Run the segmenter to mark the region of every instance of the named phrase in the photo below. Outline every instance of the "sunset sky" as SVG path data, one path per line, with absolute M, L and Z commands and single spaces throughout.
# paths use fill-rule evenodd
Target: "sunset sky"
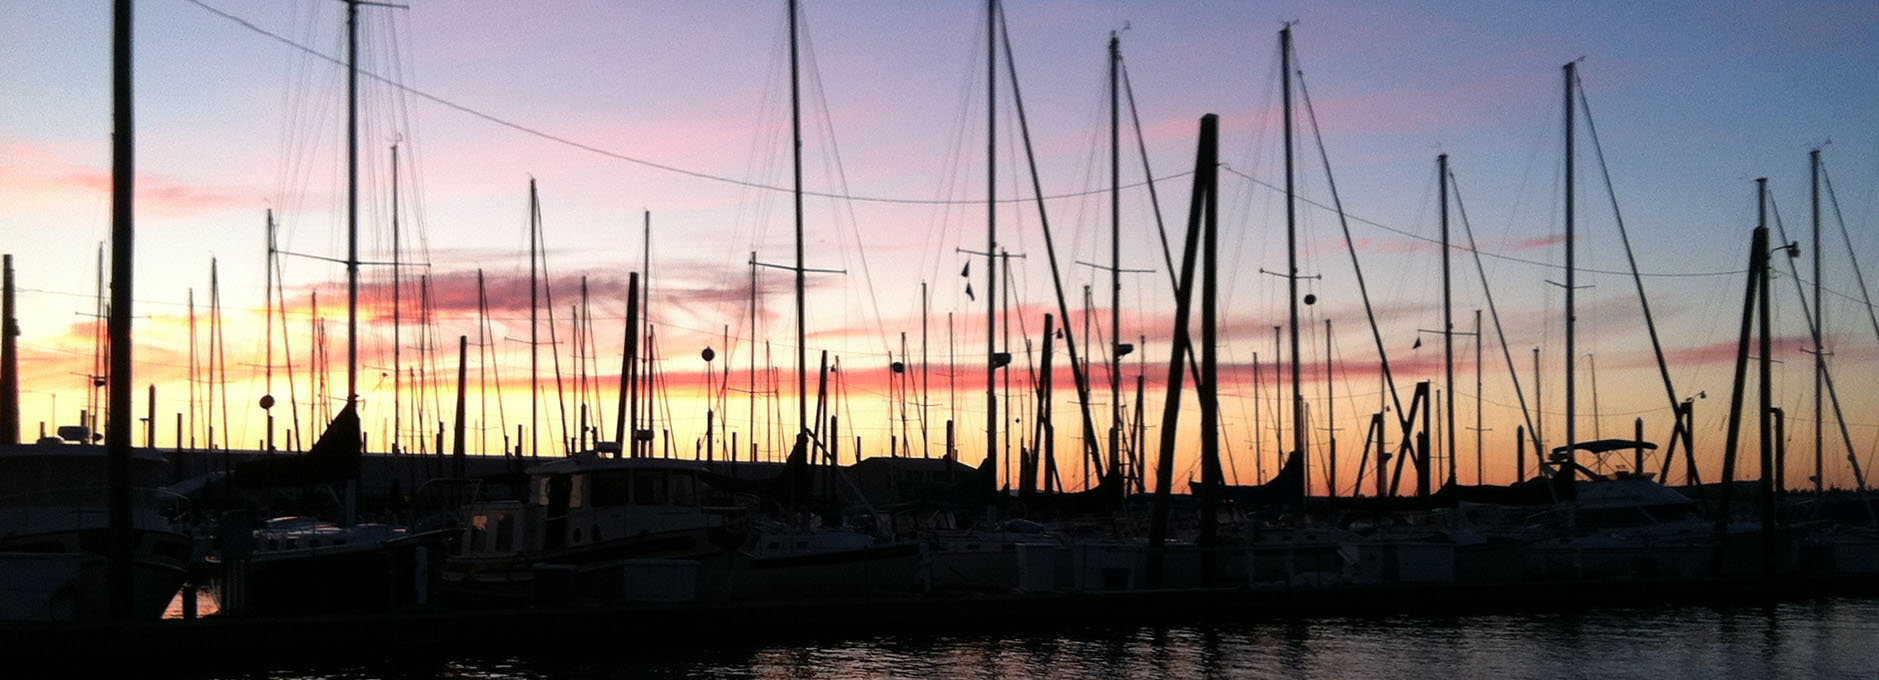
M 1666 443 L 1671 421 L 1605 182 L 1630 235 L 1679 399 L 1695 399 L 1697 456 L 1707 482 L 1719 471 L 1758 178 L 1766 176 L 1804 287 L 1813 285 L 1807 151 L 1821 148 L 1840 214 L 1822 191 L 1826 343 L 1855 453 L 1867 471 L 1879 446 L 1879 326 L 1869 318 L 1846 242 L 1872 277 L 1879 252 L 1879 6 L 1869 2 L 1524 3 L 1344 2 L 1010 2 L 1003 10 L 1079 352 L 1093 348 L 1097 436 L 1108 424 L 1109 289 L 1110 255 L 1107 40 L 1118 33 L 1166 228 L 1178 251 L 1190 193 L 1198 118 L 1221 115 L 1221 387 L 1230 480 L 1252 484 L 1271 474 L 1278 454 L 1274 329 L 1286 316 L 1285 222 L 1278 30 L 1295 21 L 1300 273 L 1317 302 L 1300 313 L 1314 467 L 1337 432 L 1339 493 L 1350 493 L 1366 423 L 1387 399 L 1318 142 L 1321 136 L 1403 400 L 1421 379 L 1443 388 L 1442 321 L 1436 154 L 1449 154 L 1460 202 L 1452 204 L 1454 330 L 1468 334 L 1487 302 L 1461 219 L 1465 209 L 1520 383 L 1532 407 L 1537 347 L 1546 446 L 1565 437 L 1561 65 L 1577 59 L 1591 121 L 1578 115 L 1578 438 L 1628 437 L 1641 417 L 1647 439 Z M 563 426 L 578 427 L 582 400 L 612 438 L 628 272 L 642 271 L 650 220 L 650 314 L 663 383 L 658 424 L 687 458 L 704 433 L 707 345 L 724 424 L 769 460 L 795 422 L 795 332 L 788 271 L 759 270 L 757 326 L 750 325 L 750 258 L 786 267 L 793 262 L 787 14 L 782 3 L 410 1 L 410 7 L 360 10 L 361 260 L 391 261 L 392 145 L 398 145 L 403 367 L 429 388 L 402 387 L 405 449 L 424 449 L 455 398 L 457 336 L 470 336 L 472 448 L 494 452 L 528 422 L 528 184 L 537 182 L 563 396 L 558 400 L 545 303 L 540 326 L 540 455 L 560 455 Z M 344 4 L 332 1 L 149 0 L 136 6 L 136 404 L 156 384 L 158 445 L 182 439 L 248 449 L 267 436 L 259 396 L 274 394 L 277 430 L 298 418 L 309 442 L 345 393 L 345 285 L 345 255 Z M 983 3 L 807 2 L 801 10 L 806 267 L 846 272 L 808 274 L 809 385 L 819 351 L 837 358 L 843 454 L 888 455 L 904 398 L 917 457 L 922 393 L 927 394 L 927 455 L 942 455 L 945 420 L 957 417 L 962 460 L 984 457 L 987 259 L 958 252 L 986 247 L 986 23 Z M 13 254 L 20 304 L 23 436 L 78 420 L 93 369 L 98 247 L 110 232 L 110 2 L 13 0 L 0 31 L 0 251 Z M 1057 314 L 1039 213 L 1002 56 L 997 97 L 997 241 L 1011 253 L 1010 369 L 1011 452 L 1032 430 L 1031 380 L 1045 313 Z M 1123 405 L 1133 410 L 1135 375 L 1147 375 L 1145 442 L 1157 441 L 1175 304 L 1125 100 L 1120 253 L 1122 276 Z M 1475 403 L 1480 397 L 1487 482 L 1511 482 L 1520 402 L 1490 317 L 1477 392 L 1474 336 L 1455 337 L 1459 481 L 1475 484 Z M 1787 258 L 1776 258 L 1774 396 L 1788 417 L 1788 483 L 1799 488 L 1813 472 L 1812 345 Z M 364 267 L 359 394 L 373 450 L 382 450 L 393 420 L 391 267 Z M 1076 404 L 1063 343 L 1057 343 L 1055 421 L 1067 484 L 1080 485 Z M 267 212 L 275 213 L 286 326 L 263 318 Z M 1193 477 L 1198 420 L 1189 383 L 1175 474 Z M 1829 413 L 1827 483 L 1851 487 L 1853 475 Z M 324 320 L 328 390 L 312 395 L 310 329 Z M 570 318 L 587 280 L 593 347 L 578 347 Z M 492 341 L 480 348 L 477 270 L 486 280 Z M 220 329 L 211 363 L 211 261 L 219 281 Z M 890 357 L 911 365 L 908 395 L 888 369 Z M 746 367 L 755 357 L 759 396 L 751 416 Z M 922 282 L 929 293 L 922 372 Z M 191 382 L 191 291 L 197 375 Z M 1094 302 L 1085 339 L 1084 285 Z

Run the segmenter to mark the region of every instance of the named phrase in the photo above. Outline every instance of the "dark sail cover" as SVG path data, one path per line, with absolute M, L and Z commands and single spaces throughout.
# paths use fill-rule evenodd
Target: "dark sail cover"
M 1244 508 L 1275 507 L 1296 507 L 1304 501 L 1304 461 L 1297 452 L 1290 452 L 1280 471 L 1265 483 L 1256 485 L 1221 485 L 1218 490 L 1223 497 Z M 1198 495 L 1204 486 L 1202 482 L 1190 482 L 1190 490 Z
M 756 495 L 779 504 L 808 501 L 813 487 L 813 479 L 809 464 L 806 438 L 799 438 L 786 461 L 783 470 L 774 477 L 766 479 L 748 480 L 711 472 L 703 472 L 698 475 L 704 483 L 719 490 Z
M 1097 485 L 1086 490 L 1071 492 L 1047 493 L 1036 491 L 1019 494 L 1023 503 L 1031 517 L 1103 514 L 1112 513 L 1121 507 L 1125 493 L 1125 484 L 1117 470 L 1111 469 L 1101 477 Z
M 240 464 L 235 471 L 235 481 L 243 488 L 261 488 L 305 485 L 336 482 L 357 479 L 360 475 L 362 451 L 362 438 L 360 420 L 353 405 L 348 405 L 334 419 L 308 452 L 302 455 L 280 455 L 255 459 Z

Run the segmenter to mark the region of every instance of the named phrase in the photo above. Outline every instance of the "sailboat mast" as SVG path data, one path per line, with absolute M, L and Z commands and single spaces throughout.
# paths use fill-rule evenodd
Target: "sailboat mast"
M 131 456 L 132 308 L 133 301 L 134 191 L 134 142 L 131 41 L 133 26 L 131 0 L 117 0 L 114 7 L 113 41 L 112 250 L 111 308 L 107 324 L 110 349 L 108 380 L 109 412 L 106 431 L 109 546 L 107 573 L 110 615 L 114 621 L 128 621 L 132 615 L 133 583 L 133 549 Z M 0 332 L 10 332 L 10 327 L 0 327 Z
M 274 431 L 271 410 L 274 400 L 271 394 L 272 388 L 272 378 L 274 302 L 274 284 L 273 280 L 276 244 L 272 211 L 270 207 L 265 213 L 264 225 L 266 248 L 266 257 L 264 267 L 264 325 L 265 329 L 264 392 L 260 404 L 267 415 L 268 451 L 273 448 L 271 439 Z M 154 431 L 154 419 L 152 418 L 151 426 Z
M 1448 154 L 1439 154 L 1438 159 L 1439 209 L 1441 229 L 1441 265 L 1443 300 L 1443 328 L 1445 383 L 1444 393 L 1446 426 L 1444 431 L 1448 460 L 1448 484 L 1457 483 L 1454 393 L 1454 363 L 1453 348 L 1454 326 L 1452 316 L 1451 264 L 1448 188 Z
M 615 429 L 615 443 L 619 447 L 614 453 L 614 458 L 631 457 L 637 452 L 631 449 L 637 430 L 637 381 L 634 373 L 637 354 L 639 307 L 639 272 L 630 272 L 627 293 L 627 309 L 624 332 L 624 341 Z M 627 427 L 631 418 L 631 428 Z
M 643 210 L 642 223 L 643 250 L 642 254 L 643 286 L 641 290 L 640 322 L 641 328 L 636 328 L 633 332 L 644 332 L 644 369 L 634 371 L 635 380 L 644 378 L 644 385 L 638 388 L 644 392 L 646 431 L 653 432 L 655 422 L 652 350 L 650 296 L 651 279 L 650 260 L 650 210 Z M 653 442 L 647 440 L 645 457 L 651 457 Z M 637 429 L 632 433 L 634 446 L 638 446 Z M 637 413 L 634 418 L 637 423 Z
M 19 393 L 16 337 L 13 257 L 7 253 L 4 257 L 3 274 L 4 280 L 3 291 L 0 295 L 0 444 L 19 444 Z
M 1281 45 L 1284 141 L 1288 264 L 1287 274 L 1289 319 L 1290 365 L 1293 444 L 1292 453 L 1299 455 L 1303 465 L 1306 445 L 1301 379 L 1299 333 L 1297 242 L 1291 74 L 1291 33 L 1288 25 L 1281 30 Z M 1303 486 L 1309 488 L 1308 481 Z
M 347 198 L 347 275 L 348 297 L 347 342 L 347 406 L 355 406 L 357 398 L 357 315 L 359 266 L 358 243 L 358 204 L 357 57 L 358 47 L 356 21 L 359 0 L 347 0 L 348 75 L 347 156 L 347 175 L 348 179 Z
M 393 427 L 389 444 L 389 451 L 394 454 L 399 452 L 402 438 L 401 417 L 402 410 L 401 397 L 402 378 L 401 357 L 401 312 L 400 229 L 398 207 L 398 150 L 395 144 L 391 146 L 392 180 L 391 222 L 392 244 L 393 357 L 394 397 Z
M 995 351 L 997 280 L 996 253 L 998 253 L 996 235 L 996 85 L 998 0 L 988 0 L 987 7 L 988 54 L 987 101 L 987 235 L 986 340 L 987 353 L 985 363 L 987 418 L 987 438 L 985 464 L 990 465 L 996 475 L 996 448 L 998 425 L 998 410 L 993 355 Z
M 1763 558 L 1764 574 L 1773 574 L 1776 547 L 1772 537 L 1778 522 L 1776 495 L 1780 491 L 1775 482 L 1779 474 L 1775 464 L 1775 445 L 1772 387 L 1772 348 L 1770 308 L 1770 279 L 1772 266 L 1765 236 L 1761 250 L 1761 265 L 1755 273 L 1759 295 L 1756 299 L 1758 331 L 1758 400 L 1760 477 L 1758 481 L 1758 502 L 1762 524 Z M 1757 179 L 1759 229 L 1766 231 L 1768 202 L 1767 179 Z
M 530 396 L 529 455 L 534 456 L 539 454 L 538 445 L 539 402 L 538 389 L 538 335 L 539 331 L 538 310 L 538 249 L 539 245 L 536 182 L 531 177 L 529 185 L 529 202 L 530 284 L 530 334 L 529 338 L 530 354 Z
M 959 420 L 956 387 L 956 370 L 955 331 L 953 313 L 949 311 L 947 316 L 948 348 L 948 410 L 947 447 L 946 456 L 949 461 L 956 459 L 956 443 L 953 433 L 953 429 Z
M 790 40 L 792 145 L 795 246 L 794 286 L 796 323 L 796 369 L 799 424 L 798 436 L 811 430 L 807 410 L 804 284 L 803 209 L 802 184 L 802 142 L 800 118 L 798 59 L 798 6 L 796 0 L 788 2 Z
M 756 394 L 755 383 L 755 354 L 753 341 L 752 351 L 748 352 L 747 375 L 747 395 L 749 402 L 749 410 L 747 435 L 751 448 L 750 462 L 756 462 L 756 453 L 758 449 L 755 425 Z M 758 334 L 756 324 L 757 290 L 755 250 L 750 255 L 750 323 L 747 337 L 754 341 Z
M 1824 332 L 1824 318 L 1822 314 L 1822 283 L 1819 186 L 1820 168 L 1820 152 L 1818 148 L 1809 152 L 1810 168 L 1810 198 L 1812 217 L 1813 298 L 1814 384 L 1814 490 L 1817 498 L 1824 493 L 1822 380 L 1825 372 L 1823 338 Z
M 1108 439 L 1110 453 L 1108 470 L 1119 470 L 1119 435 L 1122 425 L 1122 415 L 1120 395 L 1120 324 L 1119 320 L 1120 298 L 1120 248 L 1119 105 L 1119 74 L 1120 56 L 1118 35 L 1112 31 L 1109 43 L 1109 53 L 1111 178 L 1112 245 L 1111 278 L 1111 344 L 1109 373 L 1111 393 L 1112 424 Z
M 1564 64 L 1564 184 L 1565 292 L 1565 440 L 1566 452 L 1565 479 L 1569 482 L 1577 476 L 1572 446 L 1576 443 L 1575 318 L 1575 241 L 1576 235 L 1574 189 L 1574 106 L 1573 89 L 1576 78 L 1576 61 Z M 1564 487 L 1569 495 L 1572 487 L 1569 483 Z
M 1474 428 L 1477 468 L 1476 485 L 1484 484 L 1483 441 L 1482 403 L 1483 399 L 1482 356 L 1483 339 L 1481 321 L 1481 311 L 1478 307 L 1474 312 L 1475 378 L 1475 424 Z
M 928 408 L 930 404 L 930 390 L 928 350 L 928 327 L 930 316 L 930 300 L 927 282 L 921 281 L 922 312 L 921 317 L 921 390 L 920 405 L 921 449 L 923 459 L 930 454 L 928 431 Z M 831 433 L 831 443 L 833 443 L 833 433 Z

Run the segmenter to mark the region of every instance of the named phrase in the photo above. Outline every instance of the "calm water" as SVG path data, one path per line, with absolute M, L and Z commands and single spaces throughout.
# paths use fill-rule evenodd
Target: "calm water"
M 1833 599 L 1759 607 L 1704 608 L 1698 607 L 1608 608 L 1578 612 L 1437 617 L 1410 616 L 1306 619 L 1211 626 L 1074 629 L 1019 634 L 894 636 L 701 650 L 634 652 L 629 641 L 569 640 L 569 647 L 589 650 L 582 655 L 425 662 L 402 666 L 256 674 L 241 677 L 300 678 L 409 678 L 576 679 L 630 677 L 667 678 L 1203 678 L 1649 678 L 1653 680 L 1773 678 L 1879 678 L 1879 599 Z

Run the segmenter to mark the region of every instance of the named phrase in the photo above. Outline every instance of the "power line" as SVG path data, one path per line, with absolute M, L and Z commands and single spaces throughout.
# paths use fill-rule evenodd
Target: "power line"
M 1451 244 L 1451 249 L 1461 252 L 1473 252 L 1497 259 L 1553 269 L 1563 269 L 1562 265 L 1517 257 Z M 1439 240 L 1393 227 L 1360 216 L 1344 213 L 1351 220 L 1426 243 L 1439 244 Z M 1728 271 L 1655 273 L 1641 272 L 1640 276 L 1663 277 L 1709 277 L 1742 275 L 1746 270 Z M 1276 191 L 1285 190 L 1233 168 L 1229 164 L 1221 163 L 1222 169 L 1257 185 Z M 1323 210 L 1336 212 L 1336 208 L 1300 195 L 1297 200 Z M 1599 270 L 1580 267 L 1578 271 L 1614 275 L 1631 275 L 1630 271 Z
M 681 175 L 743 187 L 781 192 L 793 192 L 793 188 L 753 182 L 670 165 L 599 147 L 496 116 L 392 80 L 372 72 L 361 70 L 360 75 L 380 82 L 411 95 L 512 130 L 610 158 Z M 342 60 L 265 29 L 242 18 L 206 4 L 201 0 L 187 0 L 192 4 L 259 34 L 337 66 L 346 65 Z M 981 204 L 985 201 L 963 201 L 877 197 L 808 190 L 803 190 L 804 195 L 862 202 L 922 205 Z M 1044 196 L 1042 200 L 1057 200 L 1106 193 L 1107 189 Z M 1122 188 L 1139 188 L 1150 182 L 1176 178 L 1193 174 L 1189 171 L 1126 185 Z M 1014 197 L 996 202 L 1016 204 L 1037 200 L 1032 197 Z
M 780 192 L 793 192 L 792 188 L 727 177 L 658 162 L 599 147 L 500 117 L 415 88 L 368 71 L 359 71 L 362 75 L 414 96 L 515 131 L 606 157 L 662 171 L 741 187 Z M 342 60 L 268 30 L 240 17 L 206 4 L 203 0 L 187 0 L 206 11 L 287 46 L 338 66 L 346 66 Z M 804 195 L 843 200 L 888 204 L 937 205 L 984 204 L 980 200 L 921 199 L 868 196 L 821 191 L 803 190 Z M 1348 215 L 1352 220 L 1412 239 L 1432 243 L 1436 240 L 1354 215 Z M 1641 276 L 1683 278 L 1741 275 L 1742 271 L 1702 272 L 1641 273 Z M 1558 269 L 1561 265 L 1485 251 L 1477 251 L 1489 257 L 1535 266 Z M 1284 190 L 1223 163 L 1220 168 L 1264 188 L 1279 191 Z M 1132 189 L 1194 174 L 1186 171 L 1124 185 L 1119 188 Z M 1042 196 L 1042 200 L 1060 200 L 1106 193 L 1108 188 Z M 1033 197 L 1015 197 L 994 201 L 998 203 L 1015 204 L 1039 200 Z M 1581 269 L 1589 274 L 1630 275 L 1627 271 Z M 1323 210 L 1334 210 L 1331 206 L 1300 196 L 1302 202 Z M 1465 252 L 1471 249 L 1456 247 Z

